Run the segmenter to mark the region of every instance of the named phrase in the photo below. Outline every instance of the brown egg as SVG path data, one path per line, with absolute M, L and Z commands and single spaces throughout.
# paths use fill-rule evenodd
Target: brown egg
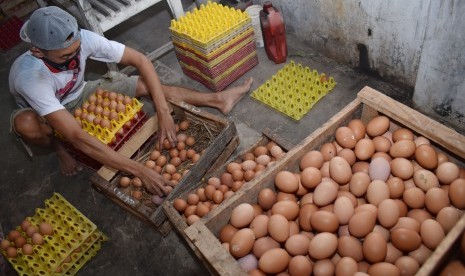
M 391 233 L 391 243 L 398 249 L 405 252 L 410 252 L 415 250 L 419 248 L 422 242 L 422 240 L 418 232 L 415 231 L 410 229 L 404 228 L 395 228 Z
M 335 181 L 340 184 L 347 184 L 350 180 L 352 176 L 351 171 L 351 167 L 347 161 L 343 158 L 338 156 L 334 156 L 330 161 L 329 167 L 329 171 L 331 178 Z
M 383 134 L 388 130 L 390 125 L 390 121 L 388 117 L 380 115 L 373 118 L 367 123 L 366 130 L 367 134 L 371 137 L 373 137 L 378 136 Z
M 399 268 L 394 265 L 390 263 L 384 262 L 381 262 L 374 264 L 369 267 L 367 273 L 372 276 L 392 275 L 401 275 L 400 272 Z
M 409 253 L 408 255 L 416 260 L 421 265 L 427 260 L 432 253 L 432 250 L 431 250 L 424 245 L 422 244 L 419 248 Z
M 413 141 L 409 140 L 399 140 L 392 145 L 389 151 L 389 154 L 394 158 L 410 158 L 415 153 L 416 147 L 415 143 Z
M 243 203 L 241 204 L 240 204 L 234 208 L 231 214 L 230 222 L 234 227 L 238 228 L 242 228 L 247 226 L 251 223 L 255 216 L 254 211 L 254 210 L 251 204 L 247 203 Z
M 407 159 L 403 158 L 396 158 L 391 161 L 390 166 L 391 164 L 391 173 L 395 176 L 405 180 L 412 178 L 412 177 L 414 173 L 414 168 L 412 162 Z
M 377 206 L 384 200 L 390 198 L 389 191 L 389 189 L 387 185 L 384 181 L 378 180 L 373 180 L 369 185 L 367 190 L 366 197 L 369 203 L 373 204 Z
M 299 166 L 301 170 L 303 170 L 308 167 L 314 167 L 318 169 L 322 167 L 325 160 L 323 154 L 319 151 L 313 150 L 308 152 L 301 158 Z
M 195 193 L 190 193 L 189 195 L 188 193 L 187 199 L 187 203 L 190 205 L 197 205 L 200 199 L 198 195 Z
M 257 174 L 253 171 L 255 170 L 248 170 L 244 172 L 244 181 L 248 182 L 252 180 L 255 176 Z M 258 172 L 257 173 L 258 175 Z
M 437 167 L 436 172 L 437 177 L 441 184 L 449 184 L 459 177 L 459 167 L 455 164 L 451 162 L 443 162 Z
M 397 177 L 390 177 L 386 182 L 390 192 L 390 198 L 395 199 L 402 197 L 403 193 L 405 189 L 403 180 Z
M 188 217 L 187 218 L 187 224 L 190 225 L 191 225 L 200 220 L 200 217 L 197 215 L 193 214 Z
M 15 238 L 14 241 L 13 241 L 16 248 L 20 248 L 25 244 L 26 244 L 27 241 L 25 237 L 23 236 L 19 236 Z
M 315 205 L 310 203 L 304 205 L 300 208 L 298 220 L 300 227 L 305 231 L 312 231 L 312 228 L 310 222 L 311 217 L 318 209 L 319 208 Z
M 352 166 L 352 173 L 361 172 L 365 172 L 367 175 L 369 172 L 369 163 L 365 161 L 356 161 Z
M 16 258 L 17 256 L 17 249 L 14 247 L 8 247 L 6 251 L 6 256 L 9 258 Z
M 39 233 L 34 233 L 31 238 L 33 244 L 38 245 L 42 245 L 44 241 L 43 236 Z
M 39 224 L 39 233 L 42 235 L 52 235 L 53 233 L 53 227 L 50 223 L 44 222 L 43 222 Z
M 184 199 L 178 198 L 173 201 L 173 206 L 177 211 L 182 213 L 187 207 L 187 203 Z
M 434 251 L 439 244 L 445 237 L 445 233 L 443 228 L 442 227 L 436 220 L 432 219 L 426 219 L 421 223 L 420 232 L 422 241 L 425 246 Z
M 367 260 L 370 262 L 375 263 L 383 261 L 386 257 L 387 251 L 387 245 L 386 241 L 383 236 L 379 233 L 375 232 L 371 232 L 364 239 L 362 247 L 365 258 Z
M 250 253 L 252 251 L 255 238 L 254 234 L 252 230 L 248 228 L 244 228 L 239 230 L 232 236 L 230 243 L 230 252 L 234 257 L 239 258 L 243 257 Z
M 289 237 L 285 243 L 285 246 L 284 246 L 287 251 L 291 256 L 301 255 L 305 255 L 309 252 L 308 251 L 310 240 L 308 237 L 302 234 L 294 234 Z
M 256 158 L 257 157 L 261 155 L 266 155 L 268 154 L 268 150 L 266 146 L 257 146 L 253 151 L 253 152 Z
M 313 267 L 313 266 L 309 258 L 301 255 L 299 255 L 291 258 L 291 259 L 288 266 L 288 271 L 290 275 L 310 275 L 312 271 Z
M 328 161 L 332 158 L 337 155 L 337 150 L 334 144 L 329 142 L 324 144 L 323 144 L 320 149 L 320 151 L 323 156 L 324 161 Z M 317 167 L 316 165 L 315 167 Z
M 449 190 L 449 194 L 450 200 L 453 205 L 454 206 L 460 209 L 465 209 L 465 179 L 459 178 L 460 179 L 455 179 L 450 185 Z
M 374 214 L 370 211 L 359 211 L 361 212 L 356 213 L 350 218 L 349 223 L 349 231 L 351 235 L 358 238 L 362 238 L 372 231 L 375 225 L 376 221 L 376 215 Z
M 288 171 L 281 171 L 276 174 L 275 179 L 275 187 L 281 191 L 288 193 L 293 193 L 297 191 L 299 187 L 299 183 L 297 178 L 296 178 L 294 174 Z
M 276 274 L 281 272 L 285 270 L 288 266 L 291 258 L 285 249 L 278 248 L 273 248 L 263 253 L 259 260 L 259 264 L 258 265 L 259 269 L 266 273 L 272 274 Z
M 389 152 L 390 148 L 391 148 L 392 144 L 390 140 L 384 136 L 377 136 L 372 139 L 372 140 L 375 147 L 375 151 L 378 152 L 385 152 L 385 153 Z
M 298 215 L 300 209 L 297 203 L 291 200 L 283 200 L 275 203 L 272 208 L 271 211 L 272 214 L 280 214 L 290 221 L 295 219 Z
M 334 204 L 334 208 L 333 211 L 338 220 L 339 224 L 343 225 L 348 224 L 349 221 L 353 214 L 355 213 L 353 204 L 349 198 L 344 196 L 342 196 L 337 198 Z
M 221 184 L 226 185 L 226 186 L 231 187 L 231 186 L 234 181 L 232 174 L 228 173 L 229 172 L 225 172 L 221 174 L 220 178 Z
M 450 202 L 449 197 L 447 192 L 440 188 L 432 188 L 430 189 L 429 189 L 425 196 L 425 205 L 427 210 L 434 215 L 438 214 L 440 210 L 444 208 L 445 207 L 450 206 Z
M 424 169 L 420 169 L 416 171 L 415 170 L 413 177 L 414 182 L 416 186 L 425 192 L 429 190 L 430 188 L 439 187 L 439 181 L 435 174 L 432 172 L 428 170 Z
M 280 244 L 269 236 L 264 236 L 266 237 L 257 238 L 254 244 L 253 251 L 252 251 L 254 255 L 258 258 L 260 258 L 263 254 L 265 252 L 273 248 L 280 248 Z
M 230 224 L 227 224 L 221 228 L 219 235 L 219 240 L 223 243 L 229 243 L 234 235 L 234 234 L 239 230 Z
M 440 276 L 454 276 L 465 275 L 465 267 L 462 262 L 461 262 L 457 260 L 452 260 L 454 261 L 449 262 L 441 272 Z
M 334 213 L 327 211 L 322 210 L 318 210 L 311 215 L 310 222 L 312 229 L 313 229 L 319 232 L 335 232 L 337 231 L 339 226 L 339 222 L 338 218 Z
M 402 140 L 409 140 L 413 141 L 414 140 L 414 136 L 413 132 L 408 129 L 404 128 L 400 128 L 393 131 L 392 136 L 392 140 L 395 142 Z
M 387 228 L 391 228 L 393 226 L 398 222 L 400 215 L 400 213 L 399 208 L 396 202 L 392 199 L 385 199 L 379 204 L 378 209 L 378 220 L 381 225 Z
M 217 190 L 213 193 L 212 198 L 212 199 L 216 204 L 220 204 L 223 201 L 224 197 L 224 193 L 219 190 Z
M 254 218 L 250 224 L 249 228 L 253 231 L 256 239 L 266 236 L 268 233 L 268 225 L 269 217 L 263 214 L 259 214 L 254 217 Z
M 315 189 L 313 195 L 314 193 L 313 199 L 314 203 L 318 206 L 325 206 L 332 203 L 337 197 L 338 189 L 338 184 L 331 180 L 326 179 L 328 180 L 323 180 Z
M 445 232 L 446 233 L 447 233 L 453 228 L 460 218 L 462 214 L 463 213 L 459 210 L 453 207 L 447 206 L 449 207 L 445 207 L 440 210 L 436 217 L 436 221 L 441 224 Z
M 329 161 L 325 161 L 321 169 L 320 169 L 322 176 L 322 177 L 326 178 L 330 178 L 329 167 L 330 162 Z
M 207 204 L 202 204 L 204 203 L 200 202 L 197 205 L 197 206 L 195 214 L 200 218 L 205 217 L 203 216 L 207 215 L 210 210 L 210 209 Z
M 401 275 L 415 275 L 417 271 L 418 271 L 420 266 L 418 262 L 413 258 L 409 256 L 402 256 L 395 261 L 395 266 L 397 266 L 401 272 Z
M 425 199 L 425 194 L 421 189 L 414 187 L 415 188 L 406 189 L 403 194 L 403 200 L 407 205 L 410 208 L 418 209 L 424 207 Z
M 335 136 L 337 142 L 341 147 L 346 148 L 352 149 L 356 146 L 357 140 L 354 133 L 351 128 L 343 126 L 344 127 L 341 127 L 337 128 Z
M 365 124 L 359 119 L 353 119 L 348 123 L 348 127 L 352 130 L 357 141 L 365 137 L 366 131 Z
M 258 195 L 258 204 L 265 210 L 271 209 L 271 208 L 276 201 L 276 196 L 272 189 L 266 188 L 260 191 Z
M 22 248 L 22 253 L 25 255 L 32 255 L 33 253 L 33 246 L 30 244 L 27 243 L 23 245 Z
M 356 196 L 359 197 L 364 196 L 371 181 L 369 175 L 363 172 L 357 172 L 352 175 L 352 176 L 349 183 L 350 192 Z
M 285 242 L 289 236 L 290 232 L 289 223 L 287 219 L 283 216 L 279 214 L 273 214 L 275 215 L 271 215 L 268 224 L 268 231 L 270 236 L 275 240 L 279 242 Z
M 253 160 L 246 160 L 242 162 L 242 169 L 245 171 L 252 170 L 256 167 L 257 163 Z
M 318 261 L 314 262 L 313 269 L 313 274 L 311 274 L 317 276 L 320 275 L 335 275 L 335 266 L 333 262 L 329 259 L 324 259 L 322 260 L 316 260 Z
M 363 254 L 362 245 L 360 241 L 356 238 L 352 236 L 340 236 L 338 240 L 338 248 L 337 250 L 338 254 L 342 257 L 349 257 L 353 259 L 358 262 L 362 261 L 363 259 Z
M 337 249 L 338 245 L 338 239 L 336 235 L 331 233 L 324 232 L 322 233 L 317 233 L 314 237 L 310 242 L 309 247 L 309 255 L 313 258 L 319 260 L 329 258 L 333 256 Z
M 438 164 L 438 156 L 436 151 L 433 147 L 429 145 L 424 144 L 419 146 L 418 146 L 415 151 L 415 159 L 421 167 L 432 170 L 436 168 Z

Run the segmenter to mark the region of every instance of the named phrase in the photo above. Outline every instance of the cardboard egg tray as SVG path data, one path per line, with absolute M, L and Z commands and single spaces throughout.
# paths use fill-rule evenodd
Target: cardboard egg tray
M 190 126 L 187 130 L 187 134 L 194 137 L 197 142 L 193 146 L 196 152 L 202 152 L 200 159 L 194 163 L 188 160 L 178 166 L 189 170 L 181 179 L 170 194 L 162 199 L 167 200 L 175 197 L 198 181 L 210 170 L 217 168 L 222 161 L 229 157 L 238 145 L 237 131 L 234 123 L 199 109 L 186 103 L 170 99 L 170 105 L 173 109 L 173 118 L 175 122 L 188 121 Z M 156 206 L 151 200 L 151 195 L 144 190 L 141 200 L 132 197 L 130 193 L 119 185 L 120 178 L 127 175 L 126 173 L 102 166 L 91 178 L 94 187 L 101 192 L 111 200 L 149 225 L 158 230 L 161 234 L 165 235 L 171 231 L 171 226 L 160 206 Z M 118 152 L 139 162 L 144 163 L 155 147 L 157 126 L 157 120 L 155 116 L 150 118 L 141 128 Z
M 195 43 L 202 47 L 206 47 L 213 44 L 218 41 L 227 36 L 233 31 L 241 27 L 246 24 L 251 22 L 251 20 L 247 13 L 231 8 L 222 5 L 214 2 L 209 1 L 206 5 L 202 4 L 200 8 L 196 8 L 192 12 L 188 12 L 182 17 L 177 20 L 172 20 L 170 28 L 172 34 L 179 37 L 187 40 L 189 44 Z
M 291 61 L 268 80 L 251 93 L 251 97 L 290 117 L 295 120 L 299 120 L 322 98 L 335 87 L 336 83 L 332 77 L 327 80 L 325 74 L 319 74 L 316 70 L 312 70 L 308 67 L 304 67 L 300 64 L 295 64 L 294 61 Z
M 295 171 L 299 170 L 299 164 L 302 157 L 311 150 L 318 150 L 324 143 L 334 141 L 336 130 L 341 126 L 345 126 L 353 119 L 361 119 L 365 124 L 377 115 L 384 115 L 390 118 L 391 124 L 391 131 L 403 127 L 411 130 L 415 135 L 426 137 L 437 150 L 447 155 L 450 161 L 456 163 L 461 167 L 465 167 L 465 137 L 453 130 L 404 105 L 369 87 L 365 87 L 358 93 L 358 97 L 332 117 L 328 121 L 289 151 L 266 172 L 250 182 L 247 186 L 242 188 L 199 221 L 183 229 L 183 236 L 193 248 L 195 253 L 214 275 L 249 275 L 223 246 L 217 238 L 220 231 L 230 220 L 231 214 L 235 207 L 243 203 L 255 204 L 260 191 L 265 188 L 275 189 L 275 177 L 281 170 Z M 448 233 L 443 240 L 426 260 L 420 264 L 420 269 L 416 275 L 438 275 L 436 268 L 443 265 L 449 257 L 446 253 L 465 228 L 465 217 L 463 216 Z
M 100 250 L 101 243 L 108 239 L 101 231 L 97 229 L 96 225 L 81 213 L 57 192 L 53 196 L 45 201 L 45 208 L 37 208 L 34 215 L 26 218 L 33 225 L 37 226 L 44 221 L 52 225 L 54 233 L 50 236 L 44 236 L 44 243 L 41 245 L 33 245 L 33 255 L 26 255 L 22 253 L 22 248 L 18 249 L 18 256 L 15 258 L 7 258 L 18 274 L 22 276 L 31 275 L 72 275 L 76 274 L 78 270 Z M 30 239 L 18 225 L 17 230 L 31 243 Z M 5 252 L 2 252 L 6 257 Z
M 214 91 L 220 91 L 236 80 L 241 76 L 247 72 L 252 68 L 258 64 L 258 58 L 255 52 L 250 55 L 238 63 L 236 63 L 228 70 L 219 76 L 213 79 L 209 77 L 204 74 L 197 68 L 192 66 L 186 65 L 180 61 L 180 63 L 185 65 L 182 68 L 183 72 L 190 77 L 200 82 L 210 89 Z

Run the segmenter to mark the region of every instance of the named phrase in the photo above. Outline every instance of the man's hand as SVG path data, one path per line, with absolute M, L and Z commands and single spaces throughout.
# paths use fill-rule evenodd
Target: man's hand
M 166 187 L 170 186 L 170 184 L 167 180 L 163 179 L 161 175 L 154 171 L 154 170 L 144 166 L 141 169 L 140 173 L 137 175 L 141 180 L 146 190 L 152 194 L 156 194 L 162 197 L 166 195 L 167 195 L 168 190 L 172 190 L 171 189 Z
M 168 139 L 169 143 L 173 149 L 176 145 L 177 141 L 176 134 L 176 130 L 173 118 L 172 117 L 169 113 L 159 112 L 157 110 L 158 124 L 158 140 L 159 146 L 161 150 L 164 148 L 163 144 L 165 139 Z

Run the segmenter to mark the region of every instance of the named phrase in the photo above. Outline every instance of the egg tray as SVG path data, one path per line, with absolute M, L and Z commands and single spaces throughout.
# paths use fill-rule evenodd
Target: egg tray
M 231 55 L 222 60 L 214 66 L 207 65 L 195 59 L 176 53 L 178 60 L 184 63 L 194 67 L 207 76 L 214 78 L 221 75 L 225 72 L 227 72 L 236 61 L 241 61 L 246 58 L 252 54 L 256 54 L 256 46 L 254 41 L 251 41 L 250 43 L 240 49 L 236 51 Z
M 205 6 L 203 3 L 199 9 L 195 8 L 192 12 L 188 12 L 177 20 L 172 20 L 170 27 L 172 34 L 188 40 L 192 43 L 195 43 L 202 47 L 206 47 L 222 39 L 230 34 L 235 29 L 239 28 L 244 25 L 251 22 L 251 18 L 247 13 L 212 2 L 208 2 Z
M 293 148 L 266 173 L 255 179 L 247 186 L 237 192 L 225 202 L 220 205 L 199 221 L 184 229 L 185 236 L 194 246 L 202 260 L 215 275 L 248 275 L 246 271 L 242 269 L 237 261 L 223 246 L 217 238 L 221 230 L 228 222 L 235 207 L 243 203 L 257 204 L 259 192 L 265 188 L 275 189 L 274 180 L 278 172 L 284 170 L 295 171 L 299 170 L 300 159 L 310 150 L 318 150 L 324 143 L 334 141 L 336 130 L 341 126 L 346 125 L 353 119 L 359 119 L 366 123 L 378 115 L 385 115 L 391 119 L 391 131 L 400 127 L 408 128 L 418 136 L 424 136 L 448 156 L 449 160 L 465 166 L 465 136 L 439 123 L 370 87 L 364 87 L 353 101 L 338 112 L 319 128 L 310 134 Z M 444 251 L 451 245 L 447 242 L 454 241 L 457 236 L 450 236 L 453 232 L 461 234 L 465 225 L 464 216 L 459 221 L 420 268 L 416 275 L 440 275 L 433 270 L 442 262 L 437 261 L 446 258 Z M 462 231 L 453 231 L 459 227 Z
M 332 77 L 324 81 L 326 77 L 324 73 L 320 75 L 316 70 L 312 70 L 308 67 L 305 67 L 300 64 L 295 64 L 294 61 L 291 61 L 268 80 L 251 93 L 251 97 L 290 117 L 295 120 L 299 120 L 322 98 L 335 87 L 336 83 Z
M 219 77 L 217 77 L 213 80 L 201 72 L 196 68 L 182 63 L 181 68 L 185 74 L 195 80 L 199 81 L 212 91 L 221 91 L 225 89 L 229 85 L 251 69 L 258 64 L 258 58 L 255 52 L 248 58 L 239 63 L 237 63 L 231 68 L 235 70 L 227 70 L 230 72 L 226 72 Z
M 231 33 L 226 37 L 220 41 L 213 45 L 204 46 L 200 46 L 185 39 L 176 36 L 172 36 L 172 41 L 175 46 L 185 48 L 198 55 L 207 58 L 209 58 L 226 49 L 247 37 L 251 35 L 254 36 L 254 29 L 249 23 L 241 28 Z
M 116 151 L 122 147 L 142 126 L 148 119 L 148 115 L 142 110 L 140 110 L 136 119 L 132 116 L 130 128 L 124 125 L 122 127 L 126 129 L 123 135 L 116 134 L 116 141 L 109 144 L 112 149 Z M 87 167 L 93 170 L 98 170 L 103 164 L 88 156 L 78 149 L 77 149 L 69 143 L 67 141 L 63 141 L 63 145 L 72 156 L 77 160 Z
M 28 255 L 23 254 L 22 249 L 18 249 L 18 256 L 15 258 L 6 258 L 20 275 L 73 275 L 92 257 L 99 251 L 101 242 L 106 241 L 107 237 L 87 218 L 58 193 L 54 193 L 53 196 L 45 201 L 45 208 L 37 208 L 34 215 L 26 218 L 31 224 L 37 227 L 43 221 L 50 223 L 52 225 L 54 232 L 52 236 L 44 236 L 44 243 L 41 245 L 33 245 L 33 255 Z M 16 229 L 26 238 L 27 242 L 32 244 L 31 240 L 22 229 L 19 225 Z
M 233 44 L 219 52 L 209 58 L 206 58 L 193 52 L 189 49 L 180 47 L 175 45 L 175 52 L 179 60 L 179 56 L 191 59 L 198 63 L 202 64 L 208 67 L 213 67 L 215 66 L 242 49 L 251 43 L 254 43 L 253 35 L 249 35 Z
M 122 128 L 124 124 L 132 120 L 136 114 L 140 114 L 141 109 L 142 111 L 143 104 L 135 98 L 132 98 L 133 102 L 133 105 L 126 104 L 126 113 L 118 112 L 119 120 L 111 120 L 111 128 L 105 128 L 87 121 L 88 120 L 81 120 L 82 128 L 88 133 L 93 136 L 94 136 L 104 143 L 108 145 L 112 143 L 117 134 L 118 130 Z

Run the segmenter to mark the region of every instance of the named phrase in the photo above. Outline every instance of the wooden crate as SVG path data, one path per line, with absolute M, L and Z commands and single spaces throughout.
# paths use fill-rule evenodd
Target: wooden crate
M 226 171 L 226 166 L 231 162 L 241 162 L 241 156 L 248 152 L 251 152 L 258 146 L 266 145 L 268 142 L 272 141 L 279 145 L 285 152 L 289 151 L 292 145 L 282 138 L 275 135 L 271 134 L 269 129 L 265 129 L 258 141 L 248 148 L 240 152 L 234 154 L 227 162 L 223 162 L 222 166 L 216 170 L 206 174 L 204 178 L 195 185 L 191 186 L 190 189 L 183 192 L 176 197 L 169 200 L 165 200 L 162 205 L 164 211 L 171 224 L 177 232 L 183 237 L 187 244 L 193 251 L 201 261 L 204 261 L 200 253 L 197 249 L 184 233 L 184 230 L 189 226 L 182 214 L 181 214 L 173 207 L 173 203 L 176 198 L 181 198 L 186 200 L 188 195 L 200 187 L 204 187 L 207 185 L 206 181 L 211 177 L 219 177 L 222 173 Z M 207 269 L 210 269 L 208 263 L 204 263 Z M 201 220 L 209 220 L 208 215 Z M 247 182 L 243 187 L 245 188 L 248 184 Z M 213 270 L 209 271 L 213 274 Z M 269 169 L 267 168 L 264 173 Z
M 384 114 L 390 118 L 394 128 L 405 127 L 429 139 L 435 147 L 449 156 L 450 160 L 462 166 L 465 159 L 465 137 L 439 123 L 396 101 L 369 87 L 365 87 L 359 93 L 357 98 L 291 150 L 265 174 L 260 175 L 244 189 L 240 190 L 226 202 L 210 212 L 205 219 L 199 221 L 184 229 L 184 234 L 194 246 L 210 271 L 217 275 L 248 275 L 237 262 L 222 246 L 217 238 L 219 232 L 224 225 L 228 223 L 232 210 L 241 203 L 257 203 L 257 194 L 264 188 L 274 188 L 274 177 L 278 172 L 283 170 L 298 171 L 299 161 L 306 152 L 317 149 L 325 142 L 333 141 L 335 132 L 338 127 L 345 125 L 352 119 L 359 118 L 366 123 L 377 114 Z M 438 263 L 434 261 L 440 259 L 453 240 L 455 240 L 454 233 L 462 232 L 465 218 L 462 218 L 450 232 L 421 268 L 421 275 L 430 275 Z
M 197 152 L 204 151 L 201 157 L 193 166 L 189 168 L 189 172 L 183 177 L 179 183 L 165 199 L 166 200 L 177 197 L 180 193 L 190 189 L 190 186 L 196 183 L 208 172 L 217 169 L 232 153 L 236 148 L 239 142 L 236 128 L 234 123 L 204 111 L 198 108 L 182 102 L 171 100 L 170 102 L 173 109 L 173 116 L 176 122 L 187 119 L 191 125 L 195 124 L 205 130 L 204 135 L 208 135 L 210 140 L 205 142 Z M 115 203 L 155 228 L 165 235 L 171 230 L 171 226 L 160 206 L 144 204 L 141 200 L 137 200 L 123 191 L 118 184 L 121 177 L 125 174 L 109 167 L 104 166 L 91 177 L 91 181 L 94 187 L 105 195 Z M 157 122 L 156 115 L 147 121 L 120 149 L 118 152 L 135 160 L 139 160 L 141 156 L 146 156 L 154 147 L 156 140 L 154 135 L 157 129 Z

